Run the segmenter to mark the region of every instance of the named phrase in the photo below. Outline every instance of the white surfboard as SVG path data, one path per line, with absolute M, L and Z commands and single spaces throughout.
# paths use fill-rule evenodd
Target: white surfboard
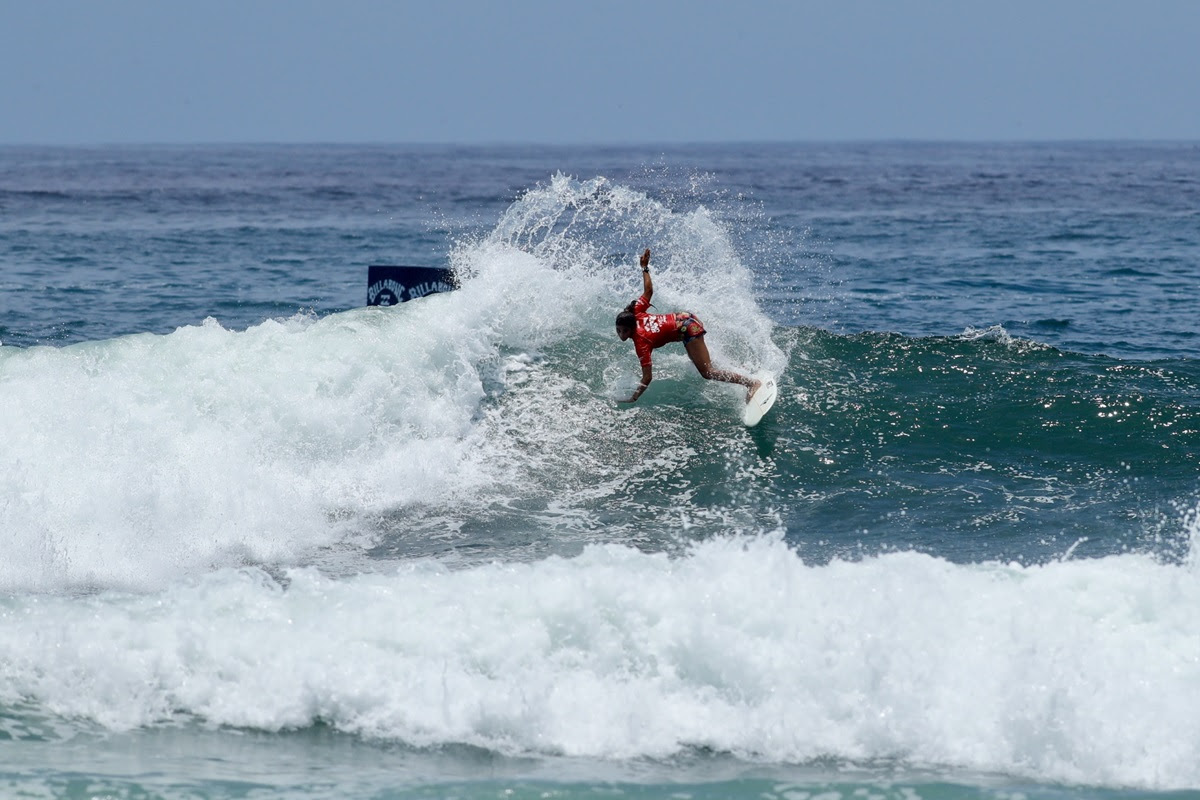
M 768 373 L 760 373 L 753 376 L 755 380 L 760 380 L 762 384 L 746 404 L 743 414 L 743 422 L 748 428 L 756 425 L 775 403 L 777 395 L 777 387 L 774 377 Z

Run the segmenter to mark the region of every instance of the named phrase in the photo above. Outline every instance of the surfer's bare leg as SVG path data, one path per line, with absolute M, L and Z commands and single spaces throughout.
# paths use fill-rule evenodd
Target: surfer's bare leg
M 714 368 L 711 363 L 711 357 L 702 336 L 693 339 L 685 345 L 688 354 L 701 376 L 708 380 L 715 380 L 743 385 L 748 388 L 747 397 L 747 402 L 762 383 L 731 371 Z

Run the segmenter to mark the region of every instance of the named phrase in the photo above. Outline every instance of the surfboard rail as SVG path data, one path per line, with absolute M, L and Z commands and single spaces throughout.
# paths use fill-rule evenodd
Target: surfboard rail
M 754 374 L 754 379 L 762 382 L 760 386 L 750 398 L 743 411 L 743 423 L 748 427 L 752 427 L 758 424 L 766 413 L 770 410 L 776 401 L 778 388 L 777 383 L 774 376 L 766 372 Z

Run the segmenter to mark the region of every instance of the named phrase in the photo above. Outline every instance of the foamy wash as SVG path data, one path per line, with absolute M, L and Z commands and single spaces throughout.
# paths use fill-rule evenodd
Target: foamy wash
M 620 179 L 537 178 L 485 225 L 446 226 L 444 252 L 462 287 L 389 308 L 324 309 L 238 324 L 215 316 L 158 333 L 129 331 L 91 340 L 0 347 L 0 787 L 12 795 L 85 797 L 585 797 L 614 792 L 645 797 L 804 797 L 1145 796 L 1200 789 L 1200 529 L 1196 516 L 1200 367 L 1187 355 L 1077 349 L 1053 339 L 1101 340 L 1114 323 L 1044 325 L 1039 339 L 1005 316 L 971 318 L 924 335 L 847 331 L 791 319 L 841 303 L 847 316 L 867 315 L 805 227 L 770 215 L 791 191 L 730 171 L 763 194 L 757 205 L 700 183 L 682 189 L 655 171 Z M 681 346 L 655 352 L 655 383 L 634 408 L 617 406 L 639 376 L 632 348 L 612 335 L 612 316 L 641 289 L 635 253 L 655 249 L 655 306 L 700 314 L 716 361 L 780 375 L 780 401 L 757 429 L 739 424 L 739 388 L 700 380 Z M 292 236 L 252 198 L 296 187 L 250 169 L 254 191 L 228 199 L 231 229 L 191 239 L 178 232 L 207 219 L 200 207 L 123 229 L 152 247 L 200 248 L 177 261 L 219 260 L 231 237 Z M 896 252 L 894 210 L 848 221 L 831 187 L 826 213 L 855 231 L 827 244 L 882 262 Z M 1045 258 L 1047 232 L 979 187 L 971 226 L 1026 224 L 1031 258 Z M 328 197 L 313 195 L 314 250 L 365 237 L 351 208 L 331 225 Z M 888 286 L 902 314 L 919 279 L 949 293 L 954 281 L 891 266 L 859 283 Z M 368 192 L 384 151 L 307 152 L 315 164 L 341 164 Z M 1200 251 L 1165 216 L 1161 272 Z M 10 199 L 21 235 L 55 238 L 55 225 L 20 206 L 49 200 Z M 977 302 L 973 295 L 928 312 L 940 319 Z M 128 241 L 107 251 L 93 248 L 119 271 Z M 20 263 L 11 230 L 0 257 Z M 753 174 L 754 159 L 719 153 Z M 439 170 L 462 160 L 450 154 L 431 159 Z M 1090 213 L 1116 226 L 1099 199 Z M 359 297 L 365 268 L 346 282 Z
M 579 556 L 451 569 L 426 560 L 379 574 L 333 579 L 307 567 L 273 578 L 258 570 L 219 571 L 152 594 L 106 594 L 86 602 L 51 596 L 6 604 L 3 658 L 10 671 L 5 703 L 29 703 L 65 718 L 123 731 L 190 717 L 211 725 L 274 731 L 324 724 L 349 733 L 421 747 L 464 743 L 510 755 L 556 755 L 605 759 L 670 758 L 695 747 L 729 752 L 753 762 L 805 763 L 814 759 L 887 760 L 1021 774 L 1044 780 L 1182 788 L 1200 782 L 1200 769 L 1186 744 L 1200 738 L 1200 718 L 1192 690 L 1200 676 L 1200 622 L 1191 611 L 1200 600 L 1196 568 L 1133 555 L 1029 567 L 995 565 L 958 566 L 927 556 L 903 553 L 809 567 L 775 536 L 701 543 L 678 559 L 616 545 L 592 546 Z

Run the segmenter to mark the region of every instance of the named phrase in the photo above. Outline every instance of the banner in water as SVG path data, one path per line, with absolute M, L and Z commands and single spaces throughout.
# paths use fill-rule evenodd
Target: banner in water
M 368 269 L 367 306 L 390 306 L 435 293 L 450 291 L 457 287 L 452 270 L 444 268 L 409 266 L 371 265 Z

